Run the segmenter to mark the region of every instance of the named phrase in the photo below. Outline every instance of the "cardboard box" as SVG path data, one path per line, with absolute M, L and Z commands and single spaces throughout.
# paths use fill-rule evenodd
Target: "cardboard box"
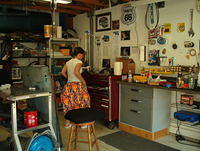
M 133 60 L 134 59 L 124 58 L 116 58 L 116 61 L 123 62 L 123 67 L 122 74 L 128 74 L 129 72 L 130 69 L 131 71 L 132 72 L 130 73 L 135 74 L 135 64 Z

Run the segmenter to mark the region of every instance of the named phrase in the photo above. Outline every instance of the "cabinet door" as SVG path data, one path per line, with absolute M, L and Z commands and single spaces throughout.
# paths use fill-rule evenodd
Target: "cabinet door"
M 128 124 L 134 126 L 151 131 L 152 127 L 151 125 L 152 121 L 152 92 L 153 92 L 152 88 L 135 87 L 134 85 L 122 85 L 121 90 L 121 102 L 120 117 L 120 121 Z M 133 89 L 133 93 L 132 91 Z

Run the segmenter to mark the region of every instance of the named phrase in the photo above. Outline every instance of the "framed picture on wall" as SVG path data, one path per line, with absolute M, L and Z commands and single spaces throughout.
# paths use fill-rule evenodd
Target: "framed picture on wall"
M 121 31 L 121 40 L 130 40 L 130 31 Z
M 120 53 L 121 57 L 129 57 L 130 55 L 130 46 L 126 47 L 121 47 L 121 52 Z
M 102 31 L 111 30 L 111 12 L 106 13 L 97 15 L 96 16 L 96 32 Z
M 112 23 L 112 30 L 119 30 L 120 26 L 120 24 L 119 20 L 113 20 Z

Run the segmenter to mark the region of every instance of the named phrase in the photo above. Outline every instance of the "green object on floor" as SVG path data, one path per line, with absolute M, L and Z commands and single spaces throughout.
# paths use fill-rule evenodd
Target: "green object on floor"
M 178 150 L 165 145 L 155 142 L 145 139 L 141 137 L 139 137 L 135 135 L 130 134 L 122 131 L 119 131 L 114 133 L 100 137 L 99 136 L 99 140 L 103 141 L 103 142 L 116 148 L 120 150 L 121 151 L 180 151 Z

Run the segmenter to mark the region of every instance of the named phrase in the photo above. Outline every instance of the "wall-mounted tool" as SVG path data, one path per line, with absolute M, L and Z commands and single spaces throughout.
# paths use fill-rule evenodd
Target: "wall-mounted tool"
M 190 9 L 190 20 L 191 26 L 188 32 L 189 36 L 192 37 L 195 35 L 193 28 L 193 9 Z
M 185 41 L 184 44 L 185 48 L 190 48 L 194 47 L 194 42 L 189 41 Z

